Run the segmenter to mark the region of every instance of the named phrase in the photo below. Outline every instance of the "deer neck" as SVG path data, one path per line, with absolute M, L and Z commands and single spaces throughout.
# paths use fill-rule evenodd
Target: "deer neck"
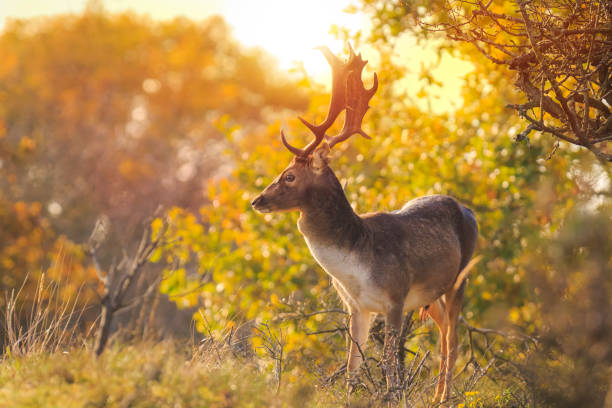
M 301 215 L 297 226 L 309 244 L 313 243 L 345 249 L 352 249 L 365 232 L 362 220 L 353 210 L 345 195 L 339 182 L 329 167 L 324 175 L 325 181 L 322 185 L 313 187 L 305 204 L 300 209 Z

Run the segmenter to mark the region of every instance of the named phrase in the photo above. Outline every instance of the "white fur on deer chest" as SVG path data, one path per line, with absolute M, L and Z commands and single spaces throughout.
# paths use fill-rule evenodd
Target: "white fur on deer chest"
M 360 261 L 358 253 L 345 250 L 332 246 L 319 244 L 310 240 L 305 239 L 311 253 L 324 270 L 336 280 L 342 287 L 345 293 L 340 294 L 344 301 L 348 303 L 350 308 L 356 308 L 360 310 L 375 312 L 381 312 L 385 311 L 388 305 L 387 297 L 385 293 L 375 286 L 371 279 L 371 270 L 369 266 Z

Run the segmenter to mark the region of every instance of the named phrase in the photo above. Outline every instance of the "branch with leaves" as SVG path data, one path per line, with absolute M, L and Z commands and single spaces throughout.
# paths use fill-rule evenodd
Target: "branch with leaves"
M 517 136 L 517 140 L 527 140 L 531 131 L 541 131 L 563 141 L 587 148 L 603 161 L 612 162 L 612 38 L 612 3 L 595 0 L 586 0 L 571 2 L 560 0 L 541 2 L 522 0 L 507 2 L 450 0 L 446 3 L 444 16 L 435 21 L 423 18 L 419 19 L 420 25 L 427 30 L 442 31 L 452 40 L 469 43 L 493 63 L 517 72 L 516 86 L 527 100 L 523 103 L 508 105 L 529 123 L 527 128 Z

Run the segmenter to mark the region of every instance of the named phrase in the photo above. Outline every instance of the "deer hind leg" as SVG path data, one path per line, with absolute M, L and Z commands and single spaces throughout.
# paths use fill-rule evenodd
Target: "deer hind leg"
M 440 401 L 443 402 L 449 399 L 451 392 L 451 386 L 453 375 L 453 370 L 458 354 L 458 338 L 457 331 L 458 319 L 461 309 L 462 301 L 463 297 L 464 285 L 460 285 L 462 286 L 456 291 L 453 290 L 446 294 L 447 302 L 446 308 L 447 328 L 446 339 L 447 337 L 447 364 L 444 381 L 445 383 L 444 390 Z
M 434 402 L 439 402 L 443 395 L 446 382 L 447 362 L 447 355 L 448 351 L 447 344 L 447 331 L 448 325 L 445 305 L 441 298 L 430 305 L 426 312 L 434 321 L 438 327 L 440 334 L 441 351 L 440 358 L 440 367 Z

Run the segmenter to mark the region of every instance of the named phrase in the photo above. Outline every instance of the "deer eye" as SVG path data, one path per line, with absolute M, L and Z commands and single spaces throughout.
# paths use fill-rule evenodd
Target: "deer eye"
M 286 174 L 285 176 L 285 180 L 288 182 L 293 182 L 295 180 L 295 176 L 292 174 Z

